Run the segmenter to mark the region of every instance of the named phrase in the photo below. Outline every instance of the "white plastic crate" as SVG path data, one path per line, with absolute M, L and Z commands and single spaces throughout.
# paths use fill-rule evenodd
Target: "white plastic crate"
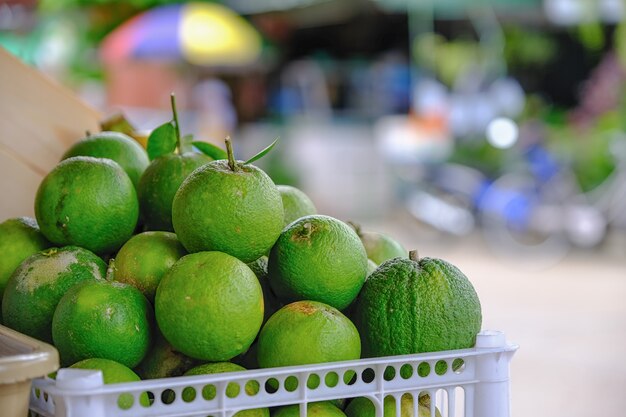
M 40 379 L 33 381 L 30 403 L 33 412 L 46 417 L 172 417 L 194 416 L 231 417 L 238 411 L 254 408 L 299 404 L 301 417 L 306 417 L 306 404 L 326 400 L 364 396 L 370 398 L 376 407 L 377 417 L 383 417 L 382 406 L 385 397 L 392 396 L 398 401 L 405 393 L 417 398 L 420 393 L 429 393 L 431 400 L 431 416 L 435 416 L 435 405 L 444 417 L 510 417 L 509 363 L 518 346 L 507 342 L 503 333 L 494 331 L 483 331 L 477 335 L 476 346 L 470 349 L 339 362 L 315 365 L 286 367 L 217 374 L 151 380 L 113 385 L 103 385 L 101 371 L 60 369 L 56 380 Z M 207 386 L 214 386 L 216 394 L 213 398 L 204 398 L 202 389 Z M 239 387 L 237 395 L 227 396 L 226 389 L 231 383 Z M 185 388 L 195 390 L 195 399 L 183 398 L 182 393 Z M 254 394 L 246 393 L 245 386 L 252 383 L 259 388 Z M 124 410 L 117 404 L 121 397 L 127 405 Z M 153 399 L 148 405 L 145 392 Z M 311 385 L 314 380 L 320 381 L 318 386 Z M 447 369 L 442 373 L 444 361 Z M 138 400 L 143 393 L 143 401 Z M 398 417 L 400 408 L 396 407 Z

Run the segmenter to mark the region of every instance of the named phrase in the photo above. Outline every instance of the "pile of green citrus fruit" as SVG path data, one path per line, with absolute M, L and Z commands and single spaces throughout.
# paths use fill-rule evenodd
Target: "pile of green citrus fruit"
M 294 187 L 275 185 L 269 175 L 251 163 L 271 150 L 273 144 L 246 162 L 235 159 L 229 138 L 225 150 L 180 134 L 174 102 L 173 120 L 153 130 L 145 149 L 123 132 L 101 132 L 78 141 L 42 181 L 35 199 L 36 219 L 14 218 L 0 224 L 0 289 L 3 324 L 56 346 L 63 366 L 102 369 L 106 383 L 277 367 L 446 350 L 472 347 L 481 325 L 481 307 L 471 282 L 456 267 L 440 259 L 421 258 L 387 235 L 362 231 L 359 227 L 319 213 L 310 198 Z M 365 397 L 348 402 L 320 403 L 309 405 L 309 416 L 373 416 L 373 406 Z M 413 399 L 401 399 L 401 416 L 413 416 Z M 276 416 L 298 416 L 299 408 L 293 406 L 271 411 Z M 240 416 L 269 416 L 268 408 L 239 412 Z M 212 393 L 184 391 L 182 396 L 185 401 Z M 385 416 L 396 416 L 396 404 L 384 404 Z M 284 389 L 294 391 L 296 382 L 287 380 Z M 346 384 L 356 375 L 345 373 Z

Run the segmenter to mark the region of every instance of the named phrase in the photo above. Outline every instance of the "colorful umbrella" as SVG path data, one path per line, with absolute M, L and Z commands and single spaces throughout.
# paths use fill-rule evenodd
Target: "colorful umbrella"
M 132 18 L 110 33 L 103 41 L 101 48 L 101 56 L 105 62 L 136 59 L 157 60 L 179 60 L 198 65 L 223 66 L 238 66 L 251 64 L 259 58 L 261 51 L 261 38 L 258 32 L 244 19 L 231 10 L 221 5 L 212 3 L 188 3 L 163 6 L 151 9 Z

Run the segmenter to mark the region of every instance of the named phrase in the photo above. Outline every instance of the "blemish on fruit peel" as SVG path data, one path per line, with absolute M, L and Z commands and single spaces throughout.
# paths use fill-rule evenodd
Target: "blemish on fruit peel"
M 18 283 L 16 287 L 18 291 L 32 293 L 41 286 L 47 285 L 55 281 L 58 275 L 65 272 L 70 272 L 70 266 L 78 261 L 74 253 L 70 252 L 60 252 L 54 262 L 43 269 L 39 268 L 36 272 L 34 276 L 30 276 L 27 280 L 25 275 L 20 274 Z M 43 253 L 47 256 L 57 254 L 58 250 L 52 249 Z
M 318 310 L 313 304 L 305 302 L 298 302 L 300 303 L 295 303 L 287 307 L 291 310 L 302 313 L 306 315 L 311 315 L 317 312 Z

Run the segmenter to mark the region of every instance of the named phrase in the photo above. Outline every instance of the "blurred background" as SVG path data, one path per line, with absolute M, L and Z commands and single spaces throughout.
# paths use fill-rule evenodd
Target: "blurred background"
M 227 0 L 212 2 L 183 2 L 164 0 L 12 0 L 0 2 L 0 46 L 69 88 L 106 118 L 121 112 L 137 130 L 148 131 L 170 119 L 169 94 L 176 92 L 183 133 L 220 145 L 228 134 L 234 139 L 237 156 L 245 159 L 280 136 L 279 145 L 258 164 L 279 184 L 293 184 L 308 193 L 321 213 L 362 224 L 362 228 L 387 233 L 424 256 L 442 257 L 456 264 L 475 284 L 483 304 L 485 328 L 499 329 L 521 347 L 512 364 L 513 416 L 558 416 L 621 415 L 626 412 L 626 366 L 621 358 L 626 352 L 626 140 L 626 1 L 620 0 Z

